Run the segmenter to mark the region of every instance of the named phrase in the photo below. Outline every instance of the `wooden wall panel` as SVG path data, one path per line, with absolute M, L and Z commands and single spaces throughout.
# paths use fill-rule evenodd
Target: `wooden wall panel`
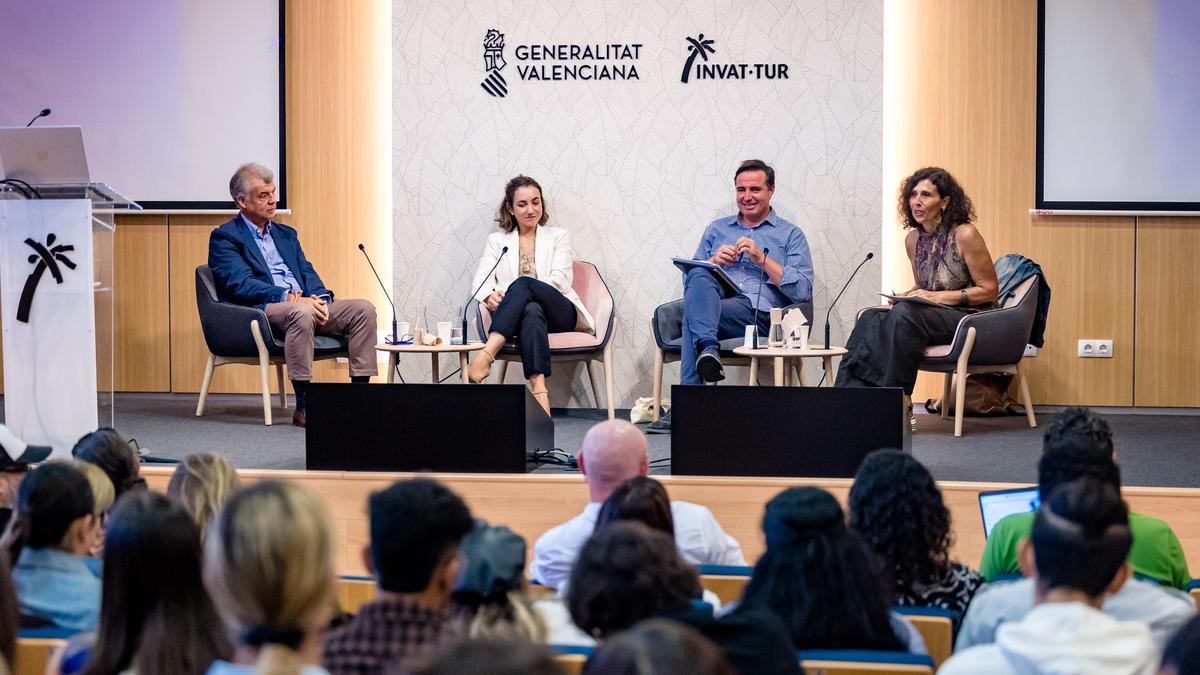
M 508 526 L 528 541 L 527 555 L 532 556 L 533 543 L 544 531 L 576 515 L 588 501 L 587 491 L 581 476 L 557 474 L 493 475 L 438 474 L 433 476 L 461 495 L 476 516 Z M 701 504 L 711 509 L 725 531 L 738 540 L 748 561 L 753 563 L 766 548 L 760 526 L 765 503 L 787 487 L 808 485 L 826 488 L 845 505 L 851 483 L 849 479 L 814 479 L 658 476 L 673 498 Z M 318 495 L 329 509 L 336 535 L 335 563 L 339 574 L 364 574 L 361 551 L 369 542 L 366 496 L 412 474 L 298 471 L 240 470 L 243 484 L 269 479 L 295 480 Z M 1200 489 L 1126 487 L 1121 491 L 1133 510 L 1166 520 L 1179 538 L 1191 570 L 1200 569 Z M 1017 487 L 1008 483 L 939 482 L 956 534 L 951 558 L 977 568 L 986 541 L 978 511 L 978 492 Z M 164 491 L 172 469 L 150 467 L 142 471 L 153 489 Z M 536 505 L 528 497 L 537 494 Z
M 940 165 L 951 171 L 965 187 L 978 212 L 978 225 L 994 258 L 1009 252 L 1021 253 L 1042 264 L 1054 293 L 1044 350 L 1028 363 L 1035 404 L 1133 405 L 1133 273 L 1134 236 L 1132 218 L 1032 218 L 1028 211 L 1034 205 L 1036 121 L 1036 0 L 961 3 L 956 0 L 915 0 L 886 4 L 885 104 L 890 110 L 884 136 L 885 204 L 895 204 L 895 189 L 902 178 L 921 166 Z M 885 287 L 909 287 L 912 282 L 901 233 L 890 206 L 884 214 Z M 1076 340 L 1083 338 L 1113 338 L 1114 359 L 1077 359 Z M 914 399 L 940 396 L 940 376 L 922 375 Z
M 1135 382 L 1135 404 L 1141 406 L 1200 407 L 1200 351 L 1197 338 L 1200 333 L 1200 278 L 1195 271 L 1200 256 L 1200 218 L 1140 218 L 1137 227 L 1136 331 L 1137 337 L 1137 368 Z
M 170 390 L 170 330 L 167 219 L 163 214 L 142 216 L 118 216 L 114 246 L 115 270 L 114 348 L 115 356 L 114 388 L 118 391 L 151 392 L 166 392 Z

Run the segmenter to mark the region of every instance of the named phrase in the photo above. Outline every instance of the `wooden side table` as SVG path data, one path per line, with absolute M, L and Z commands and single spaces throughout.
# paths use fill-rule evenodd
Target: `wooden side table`
M 774 358 L 774 386 L 781 386 L 785 384 L 785 374 L 785 369 L 789 371 L 790 377 L 790 368 L 785 368 L 788 359 L 821 358 L 824 362 L 824 367 L 828 382 L 827 386 L 834 386 L 834 373 L 832 361 L 833 357 L 845 355 L 847 351 L 844 347 L 832 346 L 828 349 L 807 345 L 802 348 L 776 348 L 762 347 L 755 349 L 744 347 L 738 347 L 733 350 L 734 354 L 750 358 L 750 386 L 757 386 L 759 358 Z
M 448 344 L 434 345 L 402 344 L 392 344 L 382 343 L 375 346 L 376 350 L 388 353 L 388 370 L 386 382 L 390 384 L 394 382 L 397 363 L 400 354 L 430 354 L 431 370 L 432 382 L 437 384 L 440 380 L 439 367 L 439 358 L 442 354 L 455 353 L 459 355 L 461 378 L 462 383 L 468 383 L 467 375 L 468 353 L 480 350 L 484 347 L 483 343 L 476 342 L 463 345 L 452 345 Z

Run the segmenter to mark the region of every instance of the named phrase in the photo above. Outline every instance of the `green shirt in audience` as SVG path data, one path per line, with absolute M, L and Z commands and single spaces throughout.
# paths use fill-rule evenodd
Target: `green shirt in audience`
M 1129 512 L 1129 522 L 1133 537 L 1129 560 L 1135 574 L 1181 589 L 1185 588 L 1190 579 L 1188 567 L 1180 542 L 1167 524 L 1161 520 L 1150 516 Z M 986 543 L 980 566 L 980 572 L 986 581 L 991 582 L 1000 577 L 1021 574 L 1018 559 L 1018 542 L 1030 535 L 1035 514 L 1031 512 L 1008 516 L 997 523 Z

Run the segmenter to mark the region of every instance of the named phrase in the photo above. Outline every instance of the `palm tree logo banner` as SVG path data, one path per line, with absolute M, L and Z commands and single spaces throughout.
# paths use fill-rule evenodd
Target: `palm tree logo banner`
M 28 263 L 36 265 L 28 277 L 21 293 L 16 317 L 18 321 L 28 323 L 35 292 L 44 274 L 48 269 L 58 285 L 64 282 L 59 263 L 72 270 L 76 269 L 76 264 L 63 254 L 75 250 L 74 245 L 55 245 L 56 235 L 49 232 L 44 245 L 30 238 L 25 238 L 24 243 L 36 252 L 28 256 Z
M 690 37 L 686 38 L 689 53 L 682 72 L 681 79 L 681 83 L 687 83 L 694 63 L 697 57 L 701 57 L 704 61 L 708 61 L 708 55 L 715 53 L 714 43 L 713 39 L 705 39 L 704 34 L 700 34 L 697 38 Z
M 504 41 L 504 34 L 495 29 L 488 29 L 483 42 L 485 71 L 489 73 L 480 86 L 492 97 L 505 97 L 507 93 L 507 84 L 500 71 L 507 65 L 503 55 Z

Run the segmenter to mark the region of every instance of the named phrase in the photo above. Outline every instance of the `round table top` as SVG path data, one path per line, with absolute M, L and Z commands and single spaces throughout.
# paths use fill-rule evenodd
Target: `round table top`
M 485 346 L 483 342 L 471 342 L 464 345 L 449 344 L 431 345 L 407 344 L 396 344 L 380 343 L 375 346 L 376 351 L 403 353 L 451 353 L 468 352 L 480 350 Z
M 739 356 L 758 357 L 821 357 L 846 355 L 847 351 L 843 346 L 832 346 L 828 349 L 819 346 L 807 345 L 802 348 L 771 347 L 761 347 L 757 349 L 748 348 L 744 346 L 735 348 L 733 352 Z

